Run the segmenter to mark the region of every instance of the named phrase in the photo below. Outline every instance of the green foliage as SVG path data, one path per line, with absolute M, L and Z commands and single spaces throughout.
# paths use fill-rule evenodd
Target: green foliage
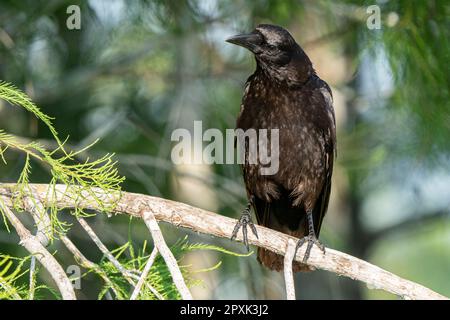
M 5 153 L 9 150 L 14 150 L 25 154 L 25 161 L 15 188 L 14 206 L 16 211 L 22 211 L 23 200 L 25 196 L 29 197 L 35 208 L 42 208 L 50 213 L 51 228 L 48 235 L 52 240 L 57 235 L 67 232 L 70 225 L 59 219 L 57 215 L 58 211 L 52 200 L 56 195 L 53 188 L 58 182 L 70 186 L 77 186 L 71 189 L 76 192 L 75 197 L 83 200 L 83 192 L 90 194 L 105 212 L 112 210 L 115 204 L 107 204 L 99 198 L 92 188 L 100 188 L 109 192 L 119 192 L 121 182 L 125 179 L 118 174 L 116 162 L 112 160 L 113 154 L 108 154 L 96 160 L 87 159 L 82 164 L 75 161 L 76 156 L 84 152 L 94 144 L 92 144 L 78 151 L 67 151 L 64 145 L 66 141 L 61 142 L 52 122 L 52 118 L 41 112 L 39 108 L 32 102 L 28 96 L 10 84 L 0 81 L 0 98 L 14 105 L 22 107 L 44 123 L 50 131 L 58 147 L 51 151 L 47 150 L 42 144 L 34 141 L 25 141 L 0 129 L 0 156 L 4 164 L 7 164 Z M 46 288 L 53 293 L 52 289 L 42 286 L 34 288 L 36 279 L 32 279 L 28 289 L 22 285 L 16 285 L 16 281 L 29 271 L 22 268 L 27 259 L 12 258 L 8 256 L 0 256 L 4 258 L 1 262 L 4 266 L 0 273 L 0 282 L 1 286 L 0 299 L 21 299 L 26 296 L 28 290 L 34 290 L 33 295 L 37 289 Z M 32 159 L 48 167 L 51 175 L 49 183 L 51 192 L 50 191 L 47 198 L 49 205 L 48 209 L 37 205 L 36 199 L 28 196 L 33 193 L 29 186 L 32 167 Z M 82 208 L 76 208 L 74 215 L 87 215 Z M 14 271 L 7 274 L 13 264 L 14 259 L 20 262 L 16 267 Z M 4 214 L 0 209 L 6 226 L 8 227 Z
M 381 52 L 386 55 L 387 68 L 390 69 L 393 83 L 392 93 L 387 97 L 380 96 L 375 100 L 380 104 L 386 99 L 386 107 L 372 110 L 375 115 L 368 119 L 360 118 L 359 128 L 366 131 L 360 144 L 367 145 L 369 140 L 376 144 L 382 144 L 391 158 L 407 156 L 417 158 L 420 163 L 435 165 L 443 159 L 446 166 L 450 149 L 450 90 L 450 74 L 447 62 L 450 52 L 450 22 L 449 18 L 450 8 L 447 1 L 417 1 L 399 0 L 379 3 L 381 19 L 381 30 L 371 30 L 357 25 L 354 31 L 357 42 L 351 39 L 358 47 L 355 54 L 368 53 L 374 57 Z M 363 7 L 373 4 L 366 1 L 356 0 L 345 1 Z M 373 92 L 379 89 L 373 87 Z
M 15 257 L 0 253 L 0 300 L 19 300 L 30 299 L 30 294 L 33 294 L 34 298 L 38 298 L 44 294 L 44 291 L 49 292 L 54 297 L 58 299 L 60 298 L 60 294 L 52 288 L 45 285 L 44 284 L 36 285 L 37 280 L 36 276 L 38 272 L 38 268 L 35 269 L 32 275 L 32 279 L 29 279 L 30 270 L 27 266 L 32 257 L 31 256 L 19 257 Z M 29 286 L 24 284 L 29 281 Z
M 161 297 L 166 300 L 180 299 L 181 297 L 173 281 L 164 259 L 159 254 L 153 264 L 141 290 L 138 298 L 144 300 L 155 300 Z M 196 250 L 210 250 L 238 257 L 250 256 L 253 252 L 246 254 L 239 254 L 217 246 L 198 243 L 189 243 L 187 235 L 184 238 L 179 240 L 170 248 L 172 252 L 177 260 L 184 279 L 188 287 L 201 285 L 201 281 L 195 278 L 193 275 L 200 272 L 209 272 L 217 269 L 221 265 L 220 261 L 216 264 L 208 268 L 200 270 L 192 270 L 192 265 L 182 265 L 183 255 Z M 106 293 L 110 290 L 114 293 L 117 299 L 129 299 L 133 290 L 130 284 L 109 260 L 103 258 L 99 265 L 104 274 L 100 276 L 104 279 L 109 279 L 105 283 L 98 296 L 99 299 L 103 299 Z M 128 270 L 134 271 L 135 274 L 142 272 L 150 255 L 147 251 L 147 242 L 145 242 L 140 250 L 136 253 L 132 243 L 128 242 L 112 251 L 118 261 Z M 98 273 L 96 269 L 90 269 L 84 276 L 92 272 Z M 150 288 L 153 288 L 160 295 L 158 297 Z M 130 258 L 124 257 L 128 255 Z
M 29 271 L 23 266 L 29 259 L 29 257 L 23 258 L 19 258 L 8 256 L 9 255 L 0 254 L 0 300 L 21 300 L 26 298 L 27 294 L 27 288 L 22 285 L 16 285 L 16 282 Z
M 107 204 L 98 197 L 92 188 L 100 188 L 109 192 L 120 191 L 120 185 L 125 179 L 117 173 L 116 162 L 112 160 L 114 154 L 108 154 L 96 160 L 87 159 L 82 164 L 75 161 L 76 156 L 88 150 L 95 142 L 78 151 L 67 151 L 64 146 L 65 142 L 61 143 L 55 130 L 50 117 L 42 113 L 36 105 L 21 91 L 6 82 L 0 81 L 0 98 L 18 106 L 25 108 L 43 122 L 50 130 L 58 146 L 55 150 L 49 151 L 40 143 L 33 141 L 24 141 L 0 129 L 0 155 L 4 163 L 7 164 L 4 154 L 9 149 L 14 149 L 26 154 L 25 163 L 17 183 L 15 202 L 15 210 L 22 211 L 21 205 L 24 196 L 30 192 L 29 185 L 29 177 L 31 173 L 31 158 L 50 168 L 51 178 L 49 182 L 50 190 L 59 182 L 68 186 L 76 186 L 77 196 L 82 199 L 82 193 L 86 192 L 93 197 L 104 211 L 111 211 L 114 205 Z M 56 233 L 67 232 L 68 225 L 57 218 L 57 210 L 55 206 L 50 207 L 52 225 L 50 238 Z M 85 214 L 81 208 L 77 208 L 74 214 Z M 50 205 L 55 194 L 48 194 Z
M 49 151 L 41 144 L 34 141 L 25 141 L 0 129 L 0 157 L 6 165 L 5 151 L 15 150 L 25 154 L 24 165 L 18 178 L 14 196 L 14 207 L 16 211 L 22 211 L 24 197 L 30 198 L 32 191 L 29 185 L 32 171 L 32 160 L 37 161 L 49 168 L 51 176 L 49 192 L 47 200 L 47 207 L 38 206 L 35 199 L 31 197 L 35 209 L 41 208 L 46 211 L 50 210 L 51 229 L 49 235 L 51 239 L 55 239 L 55 235 L 62 235 L 68 232 L 71 226 L 57 217 L 58 209 L 54 204 L 55 191 L 54 187 L 57 183 L 78 187 L 70 189 L 76 192 L 75 198 L 82 200 L 85 192 L 92 196 L 104 212 L 109 212 L 113 209 L 115 204 L 106 203 L 97 196 L 93 188 L 100 188 L 110 193 L 120 192 L 120 186 L 124 178 L 119 175 L 112 155 L 108 154 L 96 160 L 87 160 L 82 163 L 75 162 L 76 157 L 90 148 L 92 144 L 78 151 L 67 151 L 64 146 L 67 140 L 61 142 L 53 125 L 50 117 L 42 113 L 36 105 L 23 93 L 13 86 L 5 82 L 0 82 L 0 98 L 29 111 L 44 123 L 48 127 L 57 143 L 57 149 Z M 30 270 L 22 268 L 29 258 L 15 258 L 5 255 L 0 255 L 0 299 L 23 299 L 28 296 L 38 294 L 38 289 L 48 289 L 55 297 L 59 298 L 59 294 L 52 289 L 44 285 L 36 286 L 38 269 L 34 271 L 28 287 L 22 284 L 18 284 Z M 140 299 L 179 299 L 180 295 L 172 280 L 170 273 L 164 260 L 158 255 L 150 271 L 139 296 Z M 108 292 L 114 293 L 116 299 L 129 299 L 133 288 L 129 278 L 124 277 L 110 261 L 105 258 L 98 264 L 83 265 L 83 261 L 76 261 L 80 265 L 89 269 L 82 277 L 93 272 L 99 275 L 105 283 L 98 296 L 102 300 Z M 146 253 L 146 242 L 141 250 L 136 254 L 130 241 L 112 251 L 124 268 L 138 276 L 143 269 L 149 257 Z M 189 244 L 186 237 L 174 244 L 171 249 L 176 258 L 180 261 L 185 253 L 196 250 L 211 250 L 234 256 L 248 256 L 235 253 L 214 245 L 198 244 Z M 192 273 L 211 271 L 217 269 L 221 263 L 203 270 L 191 271 L 191 266 L 179 265 L 188 287 L 199 285 L 200 281 L 192 277 Z M 88 215 L 81 207 L 74 210 L 74 215 Z M 3 217 L 6 225 L 6 219 L 2 211 Z M 157 291 L 156 295 L 150 288 Z M 130 258 L 125 257 L 126 252 Z
M 42 112 L 31 100 L 27 95 L 13 85 L 6 82 L 0 80 L 0 98 L 3 99 L 13 105 L 24 108 L 35 116 L 45 124 L 51 132 L 54 138 L 58 143 L 58 145 L 63 146 L 54 127 L 52 123 L 52 118 Z

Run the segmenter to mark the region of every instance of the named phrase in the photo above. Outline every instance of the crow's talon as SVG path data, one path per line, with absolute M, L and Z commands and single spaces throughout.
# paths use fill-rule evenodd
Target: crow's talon
M 240 228 L 242 227 L 243 238 L 243 242 L 247 249 L 248 252 L 249 250 L 249 246 L 247 234 L 247 226 L 251 226 L 250 227 L 254 235 L 258 238 L 258 236 L 255 225 L 253 223 L 250 215 L 249 210 L 245 209 L 239 220 L 236 224 L 233 231 L 231 238 L 231 241 L 235 239 Z
M 325 255 L 325 247 L 317 238 L 314 234 L 313 235 L 309 235 L 302 238 L 298 241 L 296 247 L 294 257 L 296 254 L 298 249 L 299 249 L 306 241 L 308 245 L 303 258 L 302 263 L 306 263 L 310 255 L 311 250 L 314 243 Z

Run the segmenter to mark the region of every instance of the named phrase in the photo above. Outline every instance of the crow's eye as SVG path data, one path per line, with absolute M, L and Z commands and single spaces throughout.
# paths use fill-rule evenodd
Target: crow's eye
M 276 48 L 276 46 L 271 44 L 268 44 L 267 47 L 272 50 L 275 50 Z

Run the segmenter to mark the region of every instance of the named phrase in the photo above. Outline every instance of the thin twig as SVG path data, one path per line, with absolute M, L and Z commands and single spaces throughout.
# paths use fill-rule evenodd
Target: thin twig
M 36 261 L 36 257 L 32 255 L 31 259 L 29 273 L 29 286 L 28 299 L 30 300 L 34 300 L 35 286 L 35 273 Z
M 139 280 L 140 278 L 139 276 L 134 274 L 129 270 L 123 267 L 120 263 L 111 253 L 102 242 L 99 238 L 94 231 L 82 217 L 76 217 L 80 224 L 97 246 L 107 258 L 133 287 L 135 287 L 136 283 L 134 280 Z M 146 285 L 152 293 L 154 293 L 158 298 L 162 297 L 155 288 L 148 283 Z
M 138 296 L 143 284 L 144 284 L 150 270 L 157 256 L 158 252 L 156 245 L 147 261 L 143 271 L 139 280 L 135 287 L 135 288 L 130 298 L 130 300 L 135 300 Z M 149 288 L 152 292 L 159 299 L 164 301 L 164 297 L 158 292 L 153 288 Z
M 229 238 L 236 223 L 236 220 L 197 208 L 182 203 L 145 195 L 123 192 L 119 195 L 100 189 L 94 189 L 89 192 L 82 192 L 82 197 L 75 197 L 81 192 L 73 187 L 62 185 L 55 186 L 55 197 L 51 199 L 47 197 L 49 185 L 41 184 L 30 184 L 34 196 L 39 198 L 47 207 L 55 206 L 60 209 L 77 207 L 87 209 L 103 211 L 97 200 L 103 201 L 103 206 L 109 204 L 115 204 L 114 213 L 125 214 L 142 218 L 142 203 L 146 203 L 147 208 L 155 215 L 156 220 L 164 221 L 178 227 L 183 227 L 202 233 L 225 238 Z M 307 264 L 317 269 L 325 270 L 366 283 L 369 287 L 384 290 L 406 299 L 449 299 L 444 296 L 416 283 L 399 277 L 389 272 L 367 262 L 344 253 L 328 248 L 325 254 L 313 246 Z M 250 244 L 258 246 L 284 256 L 288 238 L 298 242 L 298 239 L 282 233 L 260 226 L 256 226 L 259 238 L 254 237 L 252 233 L 248 234 Z M 5 204 L 13 207 L 11 200 L 15 184 L 0 184 L 0 194 L 6 196 Z M 302 261 L 305 250 L 304 246 L 298 249 L 295 261 Z M 242 236 L 238 235 L 237 239 L 242 242 Z M 92 192 L 96 195 L 97 199 L 93 199 Z
M 28 198 L 24 201 L 25 208 L 31 215 L 35 223 L 37 228 L 36 237 L 43 246 L 47 247 L 50 241 L 51 235 L 51 221 L 47 214 L 46 209 L 42 203 L 34 197 Z M 34 300 L 36 274 L 35 276 L 36 266 L 36 257 L 32 255 L 31 259 L 29 273 L 29 281 L 28 300 Z
M 8 200 L 6 197 L 2 197 L 2 201 L 0 201 L 0 206 L 3 213 L 15 229 L 20 239 L 20 244 L 25 247 L 26 250 L 36 257 L 43 266 L 49 273 L 55 282 L 64 300 L 76 300 L 76 298 L 72 285 L 63 268 L 39 241 L 37 237 L 33 236 L 29 231 L 14 214 L 8 206 L 4 205 Z
M 103 270 L 96 264 L 85 257 L 73 243 L 67 236 L 61 236 L 61 240 L 64 244 L 67 249 L 74 255 L 76 261 L 83 267 L 88 269 L 92 269 L 101 277 L 114 293 L 116 297 L 119 297 L 119 294 L 115 288 L 113 282 L 109 278 L 104 270 Z
M 293 271 L 292 265 L 295 254 L 296 242 L 291 239 L 288 239 L 287 244 L 286 252 L 284 258 L 284 273 L 286 292 L 286 296 L 287 300 L 294 300 L 296 299 L 294 282 Z
M 193 300 L 192 296 L 185 282 L 176 260 L 172 253 L 168 247 L 164 239 L 154 215 L 151 211 L 144 209 L 142 213 L 142 217 L 153 238 L 155 246 L 158 250 L 165 261 L 170 272 L 175 285 L 180 293 L 181 297 L 185 300 Z
M 79 223 L 100 250 L 114 266 L 125 278 L 130 284 L 134 286 L 134 281 L 130 278 L 136 277 L 138 280 L 139 278 L 121 265 L 119 261 L 115 258 L 102 242 L 99 238 L 94 231 L 84 219 L 80 217 L 76 217 Z

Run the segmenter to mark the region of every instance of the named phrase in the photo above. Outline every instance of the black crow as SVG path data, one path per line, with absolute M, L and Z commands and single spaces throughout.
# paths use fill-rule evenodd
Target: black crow
M 318 77 L 309 58 L 288 31 L 278 26 L 261 23 L 252 33 L 233 36 L 225 41 L 241 46 L 251 51 L 256 59 L 256 70 L 247 80 L 236 127 L 243 130 L 254 129 L 279 129 L 279 167 L 275 174 L 267 175 L 261 174 L 261 163 L 251 164 L 247 158 L 242 167 L 249 202 L 233 232 L 232 239 L 236 236 L 239 228 L 243 227 L 244 241 L 248 249 L 247 224 L 257 236 L 250 214 L 250 207 L 254 208 L 258 224 L 299 238 L 297 249 L 306 242 L 307 248 L 303 261 L 307 261 L 311 249 L 314 243 L 324 252 L 324 247 L 318 240 L 321 225 L 328 206 L 330 196 L 332 172 L 336 149 L 336 139 L 335 118 L 330 87 Z M 258 261 L 270 269 L 279 271 L 283 270 L 283 257 L 265 249 L 258 248 Z M 293 267 L 295 271 L 305 271 L 310 269 L 304 264 L 296 262 Z M 245 154 L 248 155 L 249 145 L 245 144 Z

